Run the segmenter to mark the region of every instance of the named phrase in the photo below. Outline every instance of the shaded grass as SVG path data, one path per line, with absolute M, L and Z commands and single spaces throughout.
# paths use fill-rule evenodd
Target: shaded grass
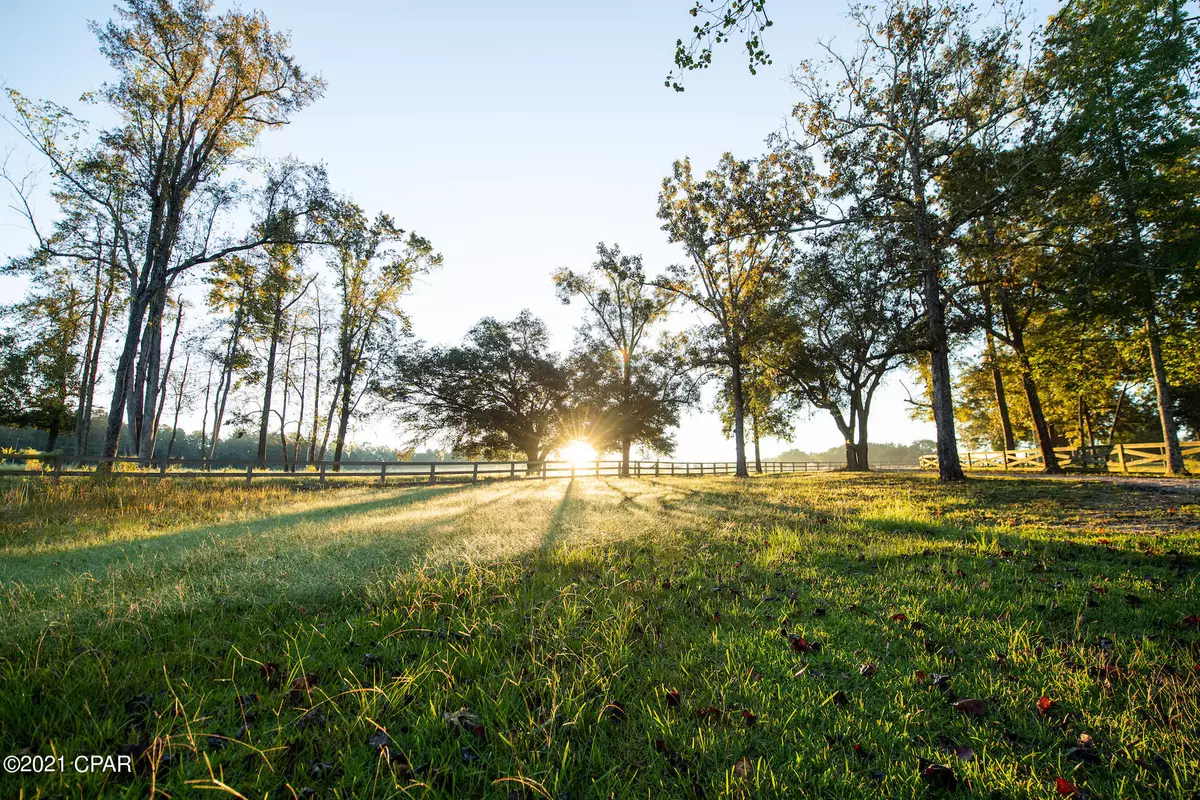
M 111 489 L 83 482 L 8 494 L 0 537 L 0 753 L 137 753 L 138 775 L 0 776 L 0 795 L 142 797 L 152 790 L 187 798 L 225 784 L 248 797 L 337 796 L 926 796 L 918 759 L 949 764 L 964 794 L 1000 797 L 1054 797 L 1054 777 L 1065 777 L 1097 797 L 1189 797 L 1200 780 L 1200 634 L 1183 619 L 1199 613 L 1197 499 L 1194 493 L 1083 482 L 988 478 L 948 489 L 920 475 L 829 475 L 758 479 L 589 479 L 420 488 L 239 487 L 128 482 Z M 986 698 L 988 715 L 968 718 L 949 705 L 956 698 Z M 781 629 L 821 644 L 820 652 L 795 653 Z M 948 689 L 932 688 L 917 672 L 950 674 Z M 1056 702 L 1045 716 L 1034 705 L 1043 694 Z M 1095 750 L 1078 752 L 1081 733 L 1094 739 Z

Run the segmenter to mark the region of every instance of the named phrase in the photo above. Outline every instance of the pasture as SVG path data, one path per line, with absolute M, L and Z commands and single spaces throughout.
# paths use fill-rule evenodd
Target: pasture
M 65 755 L 65 772 L 0 775 L 0 797 L 211 797 L 928 797 L 1193 797 L 1200 780 L 1200 490 L 1192 483 L 986 477 L 947 487 L 922 474 L 854 475 L 837 473 L 753 478 L 599 478 L 404 487 L 130 481 L 115 484 L 6 480 L 0 532 L 0 754 Z M 76 773 L 72 757 L 129 754 L 135 773 Z

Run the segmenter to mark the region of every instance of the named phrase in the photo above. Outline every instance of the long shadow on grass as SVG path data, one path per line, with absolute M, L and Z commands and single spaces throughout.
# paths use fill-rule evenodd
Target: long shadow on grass
M 219 539 L 246 534 L 249 528 L 258 534 L 316 521 L 331 521 L 381 510 L 398 508 L 464 491 L 473 484 L 461 484 L 422 488 L 373 500 L 321 507 L 293 513 L 273 514 L 269 512 L 260 518 L 210 526 L 197 526 L 174 532 L 105 544 L 89 545 L 70 550 L 28 555 L 7 556 L 0 567 L 0 582 L 19 580 L 27 586 L 34 586 L 83 572 L 100 572 L 113 563 L 128 560 L 132 552 L 140 559 L 159 555 L 172 556 L 211 538 Z

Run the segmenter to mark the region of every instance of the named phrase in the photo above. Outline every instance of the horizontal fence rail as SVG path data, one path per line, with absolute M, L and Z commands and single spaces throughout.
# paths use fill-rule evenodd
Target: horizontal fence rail
M 588 477 L 618 477 L 622 475 L 622 462 L 618 460 L 574 461 L 456 461 L 420 462 L 343 460 L 339 462 L 327 461 L 297 465 L 254 460 L 144 459 L 132 456 L 104 457 L 28 453 L 0 455 L 0 475 L 44 474 L 56 481 L 61 477 L 97 475 L 106 466 L 111 477 L 230 479 L 241 479 L 249 486 L 253 479 L 303 478 L 316 479 L 322 484 L 334 479 L 372 479 L 385 486 L 390 481 L 436 483 L 442 480 L 542 479 Z M 632 477 L 695 477 L 736 474 L 736 462 L 693 461 L 629 461 L 627 474 Z M 763 474 L 827 472 L 845 468 L 841 462 L 815 461 L 763 461 Z
M 1147 473 L 1165 473 L 1167 449 L 1165 443 L 1134 443 L 1081 447 L 1054 447 L 1055 457 L 1060 467 L 1128 474 Z M 981 451 L 959 452 L 959 458 L 964 468 L 971 470 L 996 470 L 1007 471 L 1040 470 L 1045 466 L 1041 451 L 1037 449 L 1016 449 L 1000 451 Z M 1184 459 L 1200 459 L 1200 442 L 1184 442 L 1180 444 Z M 939 465 L 936 454 L 920 457 L 920 468 L 935 469 Z

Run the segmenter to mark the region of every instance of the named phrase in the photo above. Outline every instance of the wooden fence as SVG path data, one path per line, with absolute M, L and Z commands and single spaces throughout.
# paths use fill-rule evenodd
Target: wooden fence
M 583 462 L 561 461 L 444 462 L 352 461 L 310 463 L 293 468 L 280 462 L 263 463 L 256 460 L 157 459 L 143 460 L 136 457 L 80 457 L 51 454 L 10 454 L 0 457 L 0 474 L 22 475 L 34 472 L 56 481 L 62 477 L 95 475 L 103 465 L 111 465 L 111 477 L 239 479 L 250 485 L 253 479 L 317 479 L 322 485 L 333 479 L 372 479 L 384 486 L 388 481 L 433 484 L 443 480 L 470 481 L 504 479 L 536 479 L 620 476 L 622 463 L 616 459 Z M 635 477 L 730 475 L 736 472 L 736 462 L 688 461 L 630 461 L 629 474 Z M 839 462 L 763 462 L 763 471 L 767 474 L 825 472 L 843 468 Z
M 1059 467 L 1126 474 L 1151 472 L 1166 473 L 1166 445 L 1162 443 L 1135 443 L 1076 448 L 1066 447 L 1053 448 Z M 1004 471 L 1039 470 L 1044 469 L 1044 462 L 1040 449 L 1017 449 L 1002 451 L 981 451 L 959 452 L 960 461 L 966 470 L 1000 470 Z M 1200 442 L 1182 442 L 1181 447 L 1185 459 L 1200 459 Z M 935 469 L 938 463 L 936 454 L 920 457 L 920 468 Z

